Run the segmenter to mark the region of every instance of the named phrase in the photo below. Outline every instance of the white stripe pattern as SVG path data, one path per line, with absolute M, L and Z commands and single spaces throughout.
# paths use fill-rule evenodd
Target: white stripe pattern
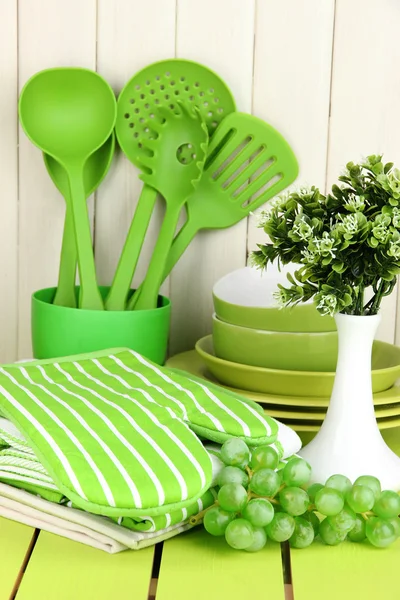
M 67 403 L 53 393 L 42 385 L 33 381 L 25 369 L 21 367 L 21 372 L 31 385 L 39 387 L 42 391 L 46 393 L 71 413 L 92 437 L 98 442 L 120 473 L 126 482 L 131 492 L 135 502 L 141 502 L 140 495 L 134 483 L 124 467 L 111 449 L 89 425 L 81 415 Z M 37 366 L 38 369 L 44 378 L 51 384 L 56 385 L 66 393 L 78 398 L 86 404 L 86 401 L 83 397 L 75 395 L 68 391 L 64 386 L 57 384 L 49 377 L 41 366 Z M 115 426 L 99 411 L 94 406 L 94 412 L 108 424 L 111 428 Z M 110 497 L 113 497 L 108 483 L 104 477 L 98 483 L 106 482 Z M 115 499 L 113 499 L 114 505 L 115 507 Z
M 84 368 L 77 363 L 73 363 L 76 368 L 89 379 L 105 389 L 132 402 L 150 418 L 154 424 L 165 432 L 168 436 L 179 448 L 190 461 L 197 471 L 200 477 L 202 488 L 206 483 L 206 477 L 203 469 L 195 457 L 189 452 L 187 448 L 171 430 L 160 422 L 155 415 L 133 397 L 127 394 L 123 394 L 106 385 L 105 383 L 86 372 Z M 185 486 L 186 491 L 183 495 L 182 500 L 187 499 L 187 487 L 182 475 L 171 460 L 154 440 L 150 438 L 143 430 L 141 430 L 148 441 L 155 447 L 169 467 L 178 479 Z M 130 419 L 132 419 L 129 414 L 117 405 L 105 399 L 89 388 L 84 388 L 110 404 L 111 404 Z M 110 372 L 101 364 L 99 369 L 106 374 Z M 136 427 L 140 427 L 134 420 Z M 80 385 L 76 381 L 76 385 Z M 190 430 L 185 426 L 189 432 Z
M 68 476 L 78 495 L 87 501 L 87 498 L 68 460 L 56 442 L 37 419 L 18 402 L 4 387 L 0 385 L 0 391 L 11 404 L 21 412 L 21 414 L 33 424 L 41 434 L 50 446 L 62 464 Z M 40 406 L 38 399 L 28 390 L 22 386 L 10 375 L 4 369 L 0 368 L 0 373 L 4 374 L 15 385 L 24 391 L 35 403 Z M 47 408 L 42 405 L 43 409 Z

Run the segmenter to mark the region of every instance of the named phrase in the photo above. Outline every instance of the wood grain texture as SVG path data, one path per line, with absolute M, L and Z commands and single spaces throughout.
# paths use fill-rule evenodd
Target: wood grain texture
M 176 40 L 178 57 L 198 61 L 215 70 L 226 82 L 233 92 L 238 109 L 247 112 L 251 111 L 254 28 L 254 0 L 218 0 L 204 0 L 200 3 L 196 0 L 177 0 L 177 25 Z M 196 341 L 211 330 L 212 300 L 212 288 L 215 282 L 226 273 L 245 265 L 246 255 L 246 219 L 232 228 L 220 231 L 200 232 L 173 271 L 171 277 L 172 323 L 171 354 L 193 347 Z
M 0 600 L 8 600 L 14 587 L 34 532 L 34 529 L 7 519 L 0 518 Z
M 18 78 L 17 51 L 17 4 L 15 0 L 5 0 L 0 6 L 0 87 L 1 91 L 0 100 L 0 209 L 0 285 L 2 290 L 0 305 L 0 361 L 14 361 L 17 356 L 18 271 L 18 156 L 17 152 L 18 136 L 17 113 Z
M 356 598 L 370 600 L 383 597 L 387 600 L 397 600 L 400 595 L 400 585 L 397 571 L 400 558 L 400 539 L 395 544 L 389 548 L 382 550 L 377 549 L 368 544 L 354 544 L 350 542 L 345 542 L 335 547 L 329 547 L 318 541 L 311 546 L 304 550 L 291 550 L 291 561 L 294 598 L 298 600 L 352 600 Z
M 400 64 L 400 47 L 398 43 L 398 33 L 400 25 L 400 4 L 391 0 L 353 0 L 349 3 L 345 0 L 336 0 L 335 34 L 333 63 L 328 168 L 328 183 L 334 182 L 346 163 L 350 160 L 356 161 L 369 154 L 384 152 L 387 160 L 400 164 L 400 148 L 398 141 L 400 134 L 400 122 L 398 118 L 398 110 L 400 94 L 400 78 L 394 74 L 394 65 Z M 390 342 L 394 341 L 396 306 L 396 293 L 392 293 L 382 304 L 382 322 L 378 331 L 378 338 Z
M 265 120 L 278 129 L 290 144 L 298 159 L 300 169 L 298 179 L 293 185 L 312 184 L 325 188 L 332 51 L 334 16 L 334 0 L 309 0 L 305 3 L 294 0 L 279 2 L 272 0 L 259 0 L 257 5 L 253 97 L 253 114 Z M 255 216 L 249 219 L 248 250 L 254 250 L 257 243 L 265 240 L 264 232 L 256 227 Z
M 284 591 L 280 545 L 271 543 L 258 553 L 250 553 L 234 551 L 226 544 L 225 539 L 212 537 L 203 529 L 195 529 L 164 543 L 156 600 L 218 600 L 223 599 L 238 600 L 244 598 L 284 600 Z
M 110 82 L 117 94 L 136 72 L 153 62 L 175 57 L 175 0 L 148 0 L 144 2 L 133 2 L 129 0 L 98 0 L 98 44 L 97 57 L 98 71 Z M 104 284 L 111 283 L 118 261 L 143 184 L 138 178 L 140 171 L 120 152 L 107 179 L 97 193 L 96 206 L 96 263 L 100 282 Z M 138 285 L 144 277 L 164 212 L 163 202 L 160 201 L 156 207 L 142 251 L 133 284 Z M 163 292 L 169 294 L 168 280 L 163 287 Z
M 63 199 L 52 183 L 46 171 L 40 151 L 28 141 L 24 133 L 20 130 L 19 163 L 19 327 L 18 353 L 19 357 L 31 356 L 30 327 L 30 298 L 33 291 L 45 287 L 56 285 L 57 281 L 65 205 Z M 71 0 L 64 2 L 49 0 L 19 0 L 19 29 L 18 33 L 19 61 L 19 78 L 20 90 L 29 77 L 39 70 L 56 66 L 79 66 L 94 69 L 96 60 L 96 0 Z M 89 201 L 90 212 L 93 213 L 93 202 Z
M 154 547 L 136 551 L 127 551 L 111 556 L 107 553 L 46 532 L 41 532 L 28 565 L 17 596 L 18 600 L 132 600 L 147 600 L 153 562 Z

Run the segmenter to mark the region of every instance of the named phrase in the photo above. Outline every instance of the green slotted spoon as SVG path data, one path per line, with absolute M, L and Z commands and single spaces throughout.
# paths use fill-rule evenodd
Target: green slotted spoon
M 174 111 L 178 100 L 186 106 L 196 106 L 211 136 L 223 118 L 235 110 L 235 103 L 231 92 L 219 76 L 205 66 L 191 61 L 178 59 L 170 59 L 152 64 L 137 73 L 125 86 L 118 99 L 118 109 L 116 125 L 116 132 L 118 143 L 129 160 L 140 169 L 140 158 L 147 158 L 148 152 L 141 142 L 156 137 L 151 125 L 155 117 L 155 109 L 163 107 Z M 148 185 L 144 185 L 119 262 L 105 306 L 109 310 L 121 310 L 125 308 L 133 277 L 145 236 L 157 198 L 157 191 Z
M 65 200 L 66 206 L 65 218 L 60 260 L 58 284 L 53 304 L 72 308 L 76 308 L 76 296 L 75 291 L 77 259 L 77 254 L 69 186 L 67 173 L 61 164 L 51 156 L 43 154 L 45 165 L 53 182 Z M 85 193 L 87 198 L 97 189 L 109 170 L 115 150 L 115 136 L 113 132 L 105 144 L 90 156 L 85 164 L 83 173 Z
M 80 276 L 80 289 L 79 308 L 103 310 L 104 306 L 97 284 L 90 228 L 83 177 L 84 167 L 89 157 L 108 140 L 114 128 L 116 116 L 116 102 L 114 94 L 108 83 L 96 73 L 90 70 L 70 67 L 50 69 L 39 72 L 26 83 L 21 93 L 19 104 L 19 115 L 22 126 L 29 139 L 41 150 L 55 159 L 64 167 L 68 177 Z
M 140 158 L 144 172 L 140 177 L 147 185 L 151 186 L 164 197 L 166 204 L 166 212 L 150 262 L 145 279 L 140 289 L 132 296 L 132 301 L 136 310 L 152 309 L 157 307 L 157 301 L 169 250 L 173 241 L 181 210 L 186 200 L 200 180 L 206 158 L 208 143 L 208 131 L 196 107 L 187 109 L 184 104 L 178 102 L 173 112 L 161 107 L 158 112 L 163 121 L 161 124 L 153 121 L 152 127 L 157 137 L 143 142 L 143 147 L 149 152 L 149 156 Z
M 186 202 L 187 220 L 175 238 L 169 253 L 163 279 L 167 277 L 198 231 L 202 229 L 223 229 L 234 225 L 264 204 L 292 183 L 298 175 L 298 164 L 292 149 L 282 135 L 269 124 L 249 114 L 235 112 L 229 115 L 222 121 L 210 142 L 206 164 L 200 181 Z M 135 305 L 132 298 L 128 305 L 128 309 L 133 309 Z

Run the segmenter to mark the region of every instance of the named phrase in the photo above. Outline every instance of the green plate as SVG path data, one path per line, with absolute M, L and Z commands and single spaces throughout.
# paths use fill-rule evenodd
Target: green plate
M 332 390 L 335 372 L 327 372 L 296 371 L 269 369 L 245 365 L 224 360 L 216 357 L 213 346 L 212 334 L 199 340 L 196 345 L 196 350 L 205 363 L 208 369 L 219 381 L 225 385 L 257 392 L 272 394 L 294 396 L 303 396 L 330 397 Z M 392 387 L 400 376 L 400 348 L 377 340 L 374 344 L 372 362 L 372 385 L 374 393 L 383 391 Z
M 171 368 L 182 370 L 231 390 L 259 403 L 273 407 L 273 410 L 282 410 L 282 407 L 293 407 L 294 412 L 303 409 L 310 411 L 315 410 L 323 413 L 329 404 L 329 397 L 321 397 L 285 396 L 264 394 L 226 386 L 220 383 L 208 370 L 204 362 L 195 350 L 190 351 L 178 354 L 168 360 L 166 364 Z M 379 407 L 379 411 L 390 409 L 392 405 L 397 405 L 400 401 L 400 387 L 396 386 L 382 392 L 374 394 L 374 402 L 375 406 Z M 392 414 L 396 414 L 400 413 L 400 408 L 399 411 Z M 393 411 L 398 410 L 394 406 Z

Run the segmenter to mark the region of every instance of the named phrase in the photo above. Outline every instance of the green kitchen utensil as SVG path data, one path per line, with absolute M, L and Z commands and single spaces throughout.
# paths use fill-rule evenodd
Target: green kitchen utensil
M 196 106 L 207 127 L 210 138 L 224 117 L 236 109 L 232 94 L 226 85 L 213 71 L 202 65 L 191 61 L 178 59 L 170 59 L 152 64 L 137 73 L 125 86 L 118 99 L 118 111 L 116 125 L 116 132 L 118 143 L 125 154 L 132 163 L 140 168 L 140 158 L 147 158 L 148 151 L 143 147 L 143 140 L 155 138 L 155 133 L 151 127 L 155 114 L 155 109 L 163 107 L 174 111 L 178 100 L 186 106 Z M 105 305 L 108 310 L 121 310 L 125 308 L 127 298 L 143 242 L 157 198 L 157 192 L 154 188 L 144 185 L 134 216 Z
M 293 182 L 298 175 L 298 165 L 295 155 L 286 140 L 269 124 L 249 114 L 235 112 L 227 116 L 218 127 L 210 142 L 205 168 L 199 184 L 187 201 L 187 221 L 174 240 L 168 259 L 164 275 L 165 279 L 199 230 L 227 228 L 234 225 L 257 209 Z M 132 308 L 133 297 L 128 307 Z
M 58 161 L 64 168 L 68 176 L 81 286 L 80 290 L 79 307 L 89 309 L 103 309 L 103 301 L 97 285 L 83 174 L 85 165 L 89 157 L 107 141 L 113 130 L 116 117 L 116 102 L 114 94 L 108 83 L 95 72 L 85 69 L 71 67 L 50 69 L 39 72 L 26 83 L 21 93 L 19 104 L 19 115 L 22 126 L 29 139 L 44 152 Z
M 66 211 L 60 261 L 58 284 L 53 303 L 65 307 L 76 308 L 75 282 L 76 278 L 77 254 L 68 178 L 66 171 L 60 163 L 49 155 L 43 154 L 45 165 L 53 182 L 64 198 L 66 203 Z M 115 149 L 115 136 L 113 132 L 104 145 L 91 155 L 85 164 L 83 173 L 85 193 L 86 197 L 90 196 L 97 188 L 106 175 L 111 164 Z
M 165 268 L 168 252 L 171 246 L 180 214 L 186 199 L 191 193 L 198 183 L 202 174 L 208 146 L 208 131 L 196 107 L 187 109 L 184 104 L 177 102 L 174 112 L 161 107 L 158 112 L 163 119 L 163 123 L 159 125 L 154 121 L 151 126 L 159 137 L 143 142 L 143 147 L 149 151 L 149 156 L 140 158 L 145 172 L 140 177 L 146 184 L 154 188 L 164 197 L 166 204 L 166 210 L 164 219 L 150 262 L 146 276 L 139 292 L 134 292 L 133 301 L 135 309 L 139 310 L 155 308 Z

